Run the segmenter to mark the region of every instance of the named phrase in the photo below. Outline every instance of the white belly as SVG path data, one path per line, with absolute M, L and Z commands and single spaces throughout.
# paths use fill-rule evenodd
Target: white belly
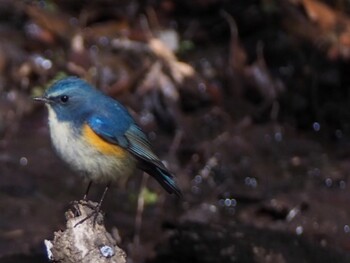
M 70 123 L 57 120 L 56 113 L 49 107 L 49 123 L 51 139 L 54 146 L 60 157 L 74 169 L 84 175 L 88 176 L 89 180 L 100 181 L 106 182 L 115 180 L 122 176 L 128 176 L 133 172 L 135 165 L 135 160 L 132 158 L 127 158 L 120 160 L 113 156 L 106 156 L 91 146 L 84 138 L 74 131 Z

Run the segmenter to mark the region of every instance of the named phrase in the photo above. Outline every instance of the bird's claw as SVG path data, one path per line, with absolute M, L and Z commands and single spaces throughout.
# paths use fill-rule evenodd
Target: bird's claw
M 83 215 L 82 214 L 79 208 L 79 205 L 82 206 L 84 206 L 92 210 L 92 212 L 88 214 L 82 219 L 75 224 L 74 227 L 75 227 L 83 223 L 87 220 L 93 217 L 93 225 L 95 228 L 96 223 L 101 224 L 101 222 L 103 219 L 101 216 L 99 219 L 100 211 L 100 204 L 97 204 L 93 202 L 84 200 L 79 200 L 81 201 L 77 201 L 78 207 L 77 211 L 78 210 L 80 214 L 79 216 Z

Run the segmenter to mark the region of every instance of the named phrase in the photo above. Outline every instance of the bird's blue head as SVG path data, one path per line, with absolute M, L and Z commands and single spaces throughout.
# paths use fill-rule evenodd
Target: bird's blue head
M 37 101 L 45 102 L 49 109 L 54 111 L 56 116 L 59 121 L 79 122 L 81 121 L 94 110 L 95 100 L 101 99 L 101 93 L 86 82 L 76 77 L 67 77 L 56 82 L 50 87 L 46 90 L 42 97 L 33 98 Z

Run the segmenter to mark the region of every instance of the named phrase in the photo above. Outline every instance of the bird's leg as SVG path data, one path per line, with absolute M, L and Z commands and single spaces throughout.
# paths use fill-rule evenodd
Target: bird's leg
M 78 204 L 89 207 L 89 208 L 93 209 L 96 207 L 94 206 L 93 206 L 88 202 L 87 197 L 92 184 L 92 180 L 89 181 L 89 182 L 86 190 L 82 200 L 77 201 L 73 201 L 72 204 L 77 212 L 78 212 L 78 216 L 79 215 L 81 214 L 79 210 L 76 205 Z
M 106 187 L 102 195 L 97 207 L 99 207 L 100 208 L 103 201 L 108 190 L 110 186 L 110 181 L 106 186 Z
M 88 184 L 87 188 L 83 197 L 83 200 L 86 201 L 87 200 L 87 196 L 91 187 L 92 183 L 92 180 L 90 180 Z
M 98 214 L 99 214 L 102 203 L 110 186 L 110 183 L 108 183 L 102 195 L 100 200 L 96 206 L 91 209 L 93 209 L 92 213 L 91 213 L 81 220 L 74 225 L 76 226 L 84 222 L 88 219 L 94 216 L 93 223 L 94 227 L 95 226 Z

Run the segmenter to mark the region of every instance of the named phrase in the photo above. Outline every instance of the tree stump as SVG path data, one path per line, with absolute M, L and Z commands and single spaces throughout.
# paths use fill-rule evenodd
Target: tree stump
M 92 216 L 91 215 L 98 204 L 90 201 L 80 200 L 82 201 L 74 201 L 72 208 L 68 210 L 65 214 L 67 222 L 65 231 L 55 231 L 53 241 L 45 240 L 45 244 L 47 249 L 49 259 L 54 262 L 65 263 L 75 263 L 79 262 L 84 263 L 88 263 L 92 262 L 97 263 L 107 262 L 112 263 L 126 263 L 126 255 L 124 251 L 117 246 L 117 241 L 113 238 L 111 234 L 106 231 L 103 221 L 103 216 L 101 212 Z

